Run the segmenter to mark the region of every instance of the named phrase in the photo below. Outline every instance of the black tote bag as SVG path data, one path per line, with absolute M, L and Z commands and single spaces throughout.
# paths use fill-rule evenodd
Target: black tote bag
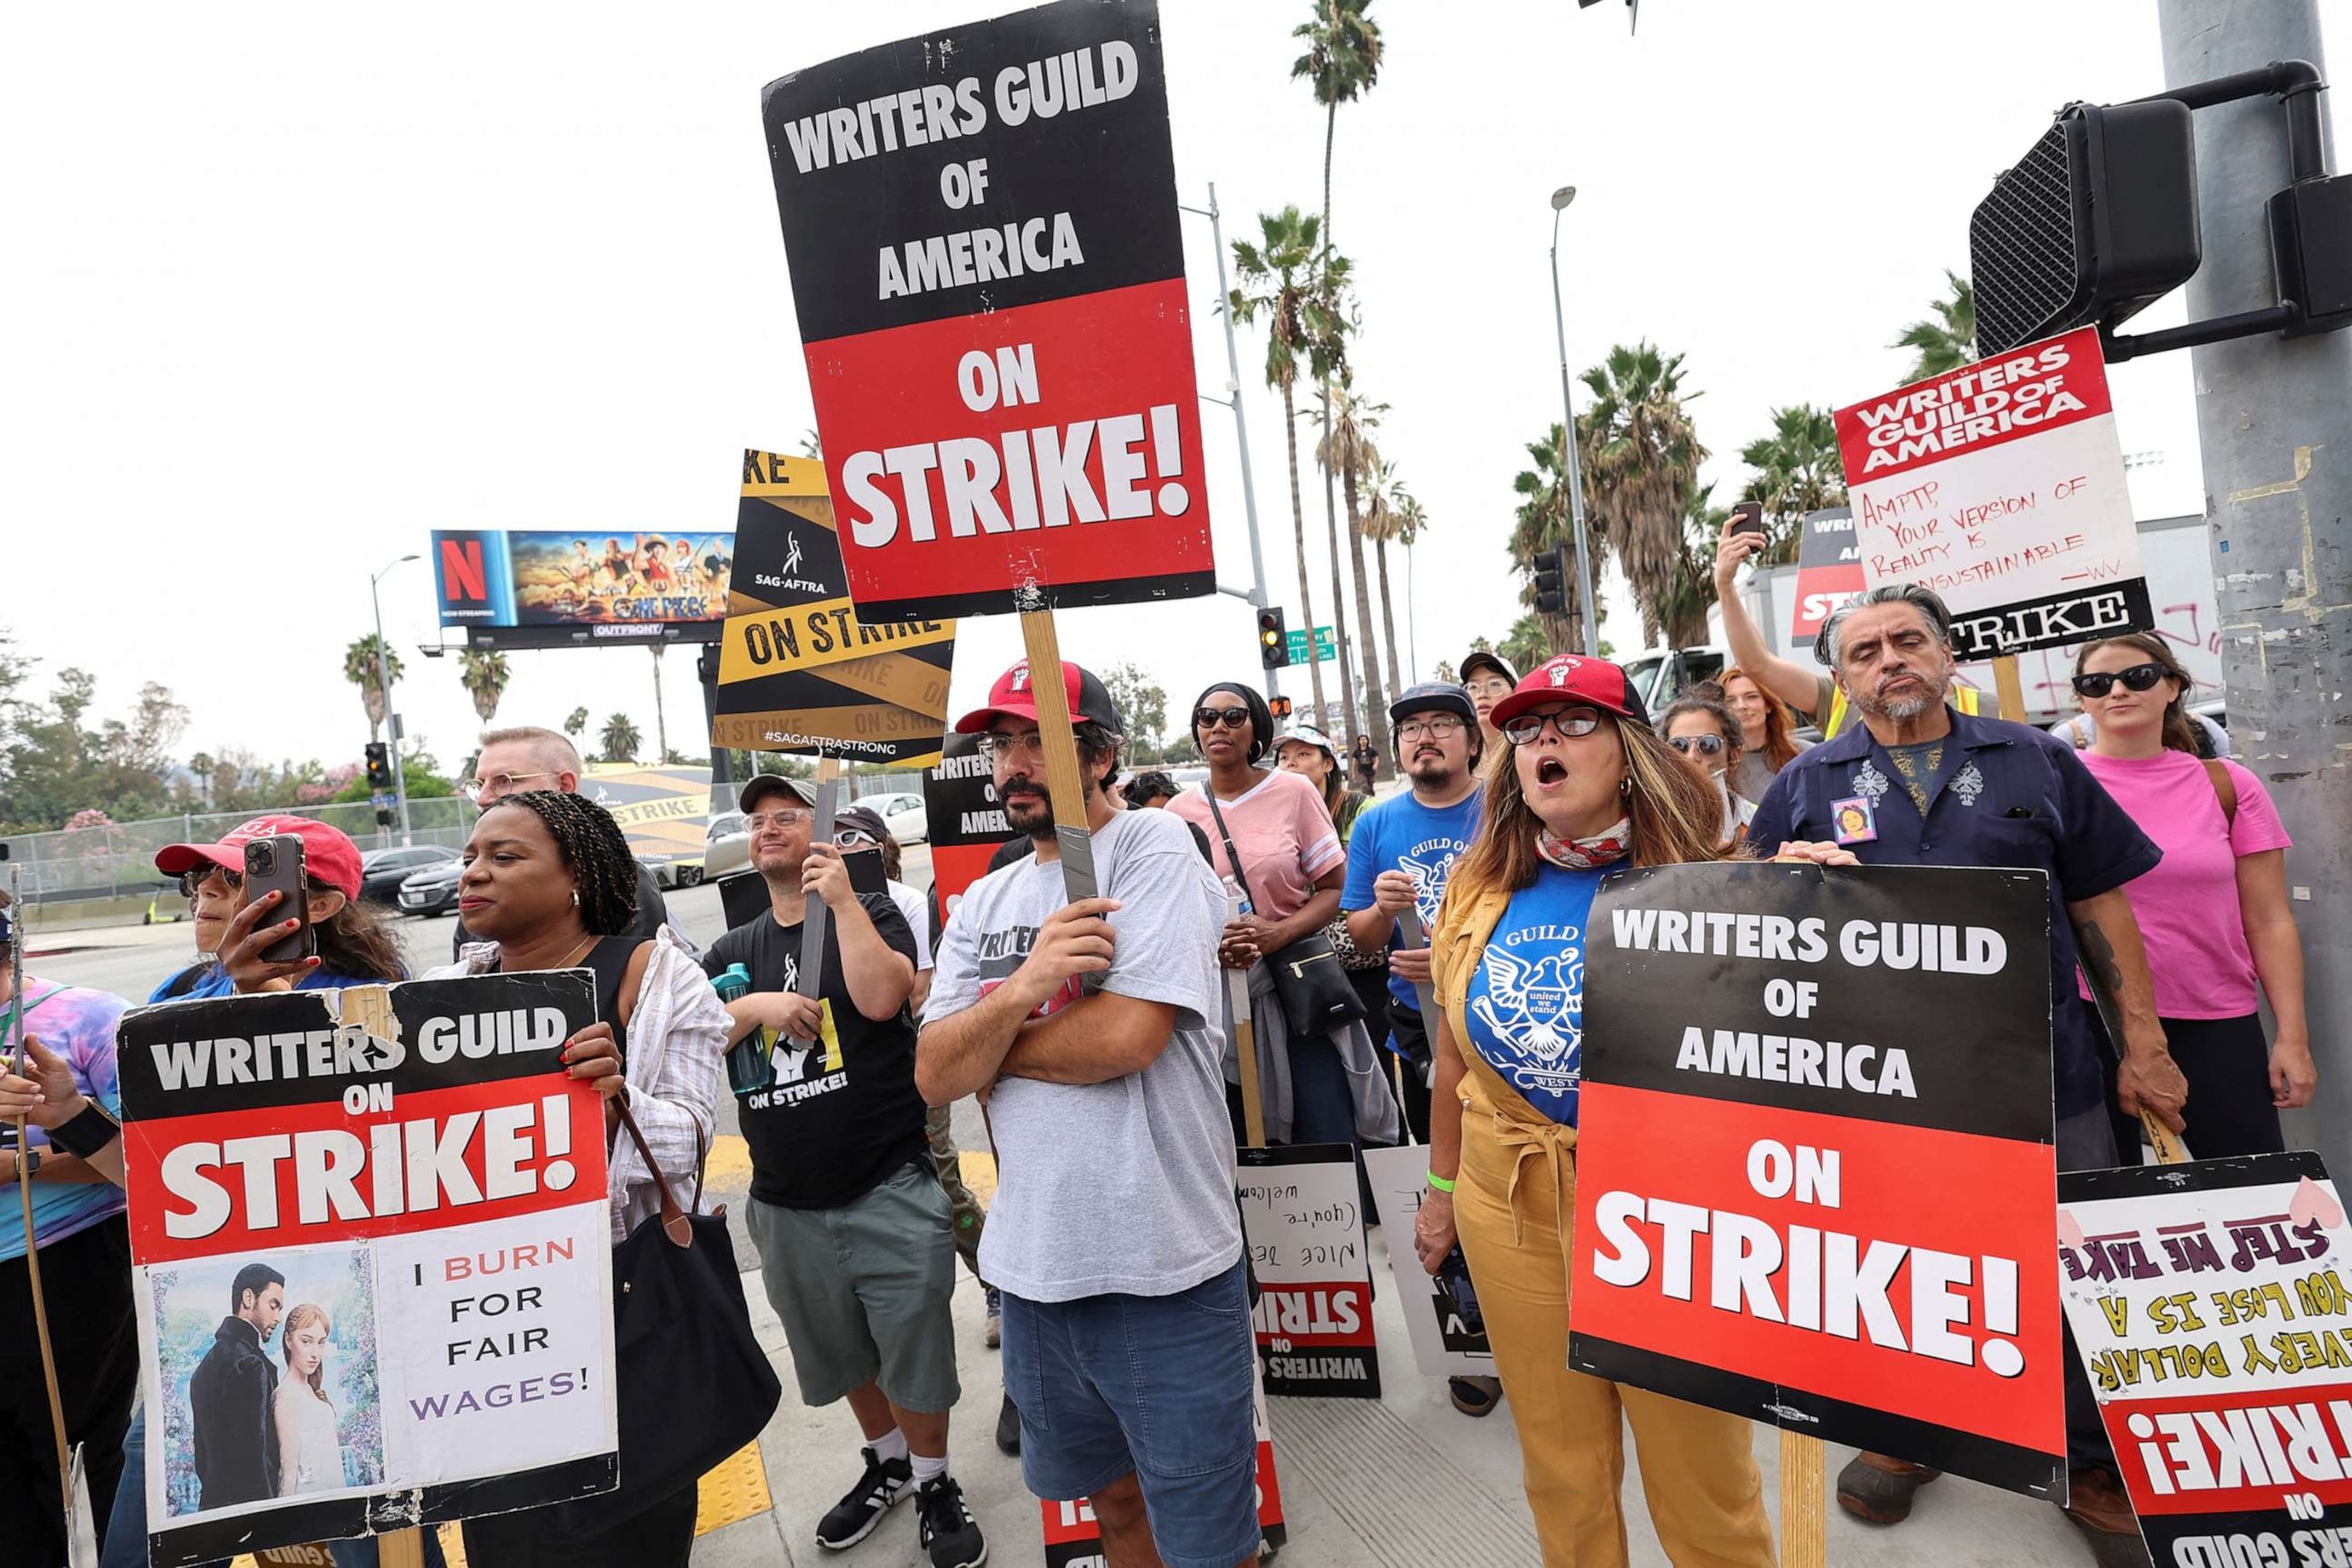
M 1263 953 L 1290 1033 L 1302 1038 L 1326 1034 L 1364 1018 L 1363 1006 L 1325 931 L 1318 930 L 1275 952 Z M 1205 782 L 1200 786 L 1210 806 L 1235 879 L 1244 897 L 1255 905 L 1237 850 L 1225 824 L 1213 791 Z

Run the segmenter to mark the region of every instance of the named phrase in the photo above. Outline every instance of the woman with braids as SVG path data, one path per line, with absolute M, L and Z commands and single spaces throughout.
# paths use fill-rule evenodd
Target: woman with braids
M 1561 655 L 1533 669 L 1490 714 L 1506 744 L 1486 768 L 1486 803 L 1475 838 L 1451 868 L 1433 942 L 1432 975 L 1441 1007 L 1426 1195 L 1414 1221 L 1415 1253 L 1433 1275 L 1460 1247 L 1475 1286 L 1499 1374 L 1517 1424 L 1527 1491 L 1546 1564 L 1617 1565 L 1628 1561 L 1620 1500 L 1622 1420 L 1632 1424 L 1652 1521 L 1671 1562 L 1766 1567 L 1775 1555 L 1748 1421 L 1568 1370 L 1567 1334 L 1586 926 L 1598 885 L 1612 868 L 1718 859 L 1721 814 L 1717 793 L 1661 741 L 1622 668 L 1606 661 Z
M 2083 645 L 2072 685 L 2095 732 L 2080 757 L 2094 777 L 2163 852 L 2159 863 L 2124 887 L 2147 948 L 2158 1014 L 2171 1053 L 2189 1080 L 2184 1138 L 2197 1159 L 2281 1152 L 2284 1148 L 2278 1111 L 2309 1104 L 2317 1082 L 2305 1019 L 2303 955 L 2283 862 L 2291 842 L 2258 775 L 2229 760 L 2201 760 L 2199 728 L 2185 706 L 2192 681 L 2162 637 L 2131 633 Z M 2270 1004 L 2276 1033 L 2266 1044 L 2259 1011 L 2263 999 Z
M 181 879 L 182 890 L 193 902 L 198 963 L 161 985 L 150 998 L 152 1002 L 291 989 L 329 989 L 396 982 L 407 977 L 403 952 L 388 915 L 360 899 L 362 861 L 352 837 L 327 824 L 299 816 L 267 816 L 244 822 L 217 843 L 168 845 L 153 858 L 158 870 Z M 292 836 L 303 843 L 309 920 L 317 937 L 316 958 L 275 963 L 261 958 L 262 950 L 290 933 L 297 925 L 275 891 L 249 903 L 245 896 L 245 849 L 249 841 L 275 836 Z
M 464 852 L 458 906 L 469 931 L 483 940 L 465 947 L 459 963 L 432 972 L 428 978 L 583 967 L 593 973 L 599 1020 L 567 1041 L 563 1058 L 576 1078 L 588 1064 L 602 1064 L 596 1085 L 606 1099 L 607 1139 L 619 1128 L 614 1100 L 625 1100 L 674 1192 L 688 1191 L 710 1137 L 729 1017 L 697 962 L 667 927 L 648 942 L 626 937 L 635 912 L 636 870 L 622 832 L 604 808 L 575 794 L 535 790 L 505 796 L 478 817 Z M 468 1560 L 511 1568 L 562 1563 L 564 1568 L 655 1568 L 688 1561 L 698 1495 L 691 1483 L 594 1537 L 553 1539 L 551 1510 L 544 1509 L 473 1519 L 464 1524 Z M 632 1139 L 622 1138 L 609 1148 L 608 1176 L 612 1237 L 616 1244 L 658 1208 L 658 1191 Z

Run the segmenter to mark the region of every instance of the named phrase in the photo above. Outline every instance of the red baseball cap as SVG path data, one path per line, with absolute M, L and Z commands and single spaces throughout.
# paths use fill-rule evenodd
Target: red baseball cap
M 1034 721 L 1039 718 L 1027 659 L 1012 666 L 992 686 L 987 705 L 960 718 L 954 727 L 959 733 L 974 733 L 987 730 L 1000 715 Z M 1061 668 L 1073 723 L 1093 722 L 1117 735 L 1124 735 L 1123 722 L 1106 688 L 1097 677 L 1074 663 L 1064 660 Z
M 1533 668 L 1489 713 L 1489 721 L 1500 730 L 1530 709 L 1559 702 L 1580 702 L 1647 725 L 1649 721 L 1644 705 L 1622 667 L 1607 660 L 1573 655 L 1559 655 Z
M 172 844 L 157 851 L 153 862 L 160 872 L 175 877 L 206 864 L 243 873 L 245 847 L 253 840 L 277 836 L 292 836 L 303 841 L 306 875 L 355 900 L 359 897 L 362 882 L 362 858 L 354 840 L 339 829 L 316 820 L 297 816 L 264 816 L 241 824 L 215 844 Z

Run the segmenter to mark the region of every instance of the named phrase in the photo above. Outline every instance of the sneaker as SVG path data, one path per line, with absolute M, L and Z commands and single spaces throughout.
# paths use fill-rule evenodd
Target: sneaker
M 1008 1393 L 1003 1396 L 995 1432 L 995 1442 L 1001 1452 L 1010 1456 L 1018 1456 L 1021 1450 L 1021 1423 L 1019 1414 Z
M 1000 1349 L 1002 1342 L 1002 1303 L 1000 1292 L 993 1286 L 983 1286 L 985 1305 L 985 1345 L 991 1349 Z
M 919 1543 L 930 1568 L 978 1568 L 988 1561 L 988 1546 L 963 1498 L 960 1485 L 951 1476 L 944 1475 L 921 1486 L 918 1503 Z
M 891 1506 L 907 1495 L 912 1485 L 911 1463 L 905 1458 L 882 1460 L 870 1446 L 860 1449 L 866 1468 L 859 1480 L 819 1522 L 814 1535 L 819 1547 L 835 1552 L 853 1546 L 872 1532 Z

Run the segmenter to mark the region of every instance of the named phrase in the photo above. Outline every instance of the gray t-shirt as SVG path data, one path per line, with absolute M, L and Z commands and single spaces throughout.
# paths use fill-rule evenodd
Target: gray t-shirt
M 1192 1288 L 1234 1264 L 1243 1243 L 1234 1197 L 1234 1145 L 1224 1100 L 1218 938 L 1225 921 L 1225 898 L 1181 818 L 1161 810 L 1118 812 L 1093 838 L 1099 887 L 1123 906 L 1108 918 L 1117 935 L 1106 990 L 1176 1007 L 1176 1026 L 1163 1052 L 1141 1072 L 1091 1085 L 1063 1085 L 1010 1077 L 997 1083 L 989 1103 L 1000 1181 L 980 1249 L 980 1272 L 998 1289 L 1029 1300 L 1055 1302 L 1112 1293 L 1164 1296 Z M 927 1027 L 967 1008 L 1021 966 L 1043 921 L 1066 903 L 1060 862 L 1024 858 L 982 878 L 970 888 L 940 938 Z M 1040 1010 L 1092 1005 L 1070 989 Z

